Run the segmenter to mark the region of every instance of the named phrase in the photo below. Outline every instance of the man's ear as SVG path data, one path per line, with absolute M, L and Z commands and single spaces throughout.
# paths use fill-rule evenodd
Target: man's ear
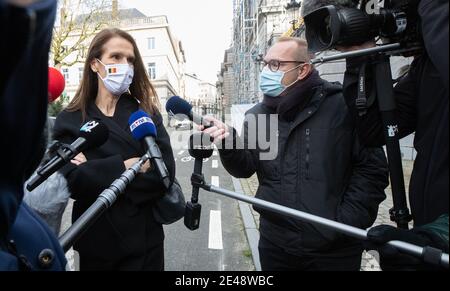
M 311 73 L 313 68 L 311 64 L 305 64 L 301 66 L 303 67 L 302 68 L 299 72 L 299 77 L 298 75 L 299 80 L 303 80 L 307 78 L 310 74 Z

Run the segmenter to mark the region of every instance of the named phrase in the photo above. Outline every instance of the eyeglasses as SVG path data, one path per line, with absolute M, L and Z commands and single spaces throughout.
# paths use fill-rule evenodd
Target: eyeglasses
M 285 64 L 293 63 L 298 64 L 305 64 L 305 62 L 301 61 L 286 61 L 272 60 L 268 62 L 264 61 L 261 62 L 262 68 L 268 66 L 269 68 L 272 72 L 276 72 L 279 71 L 280 67 Z

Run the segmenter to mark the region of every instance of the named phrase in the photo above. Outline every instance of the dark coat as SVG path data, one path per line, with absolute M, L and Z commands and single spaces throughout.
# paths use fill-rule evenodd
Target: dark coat
M 0 44 L 0 54 L 5 56 L 0 73 L 0 129 L 2 133 L 0 140 L 0 151 L 5 154 L 1 157 L 2 166 L 0 170 L 0 270 L 20 270 L 19 257 L 25 258 L 32 270 L 65 270 L 66 261 L 63 252 L 55 236 L 42 220 L 37 217 L 31 210 L 22 203 L 24 182 L 38 166 L 45 150 L 45 141 L 41 138 L 46 119 L 48 94 L 48 57 L 56 11 L 56 1 L 52 0 L 38 1 L 24 8 L 14 7 L 0 0 L 0 33 L 2 37 Z M 49 250 L 53 257 L 49 265 L 41 265 L 38 260 L 39 256 L 45 249 Z M 8 243 L 14 241 L 15 249 Z
M 105 268 L 119 269 L 122 258 L 136 257 L 143 261 L 148 251 L 163 242 L 164 237 L 162 225 L 155 221 L 152 214 L 152 207 L 155 201 L 166 193 L 158 173 L 151 170 L 145 174 L 139 174 L 133 182 L 127 187 L 125 192 L 115 203 L 83 236 L 75 245 L 75 249 L 79 251 L 81 260 L 90 260 L 105 261 Z M 123 95 L 117 103 L 115 115 L 111 118 L 104 116 L 93 101 L 88 105 L 86 120 L 98 119 L 108 127 L 110 133 L 109 138 L 105 144 L 100 147 L 85 151 L 84 153 L 88 161 L 80 166 L 69 164 L 62 171 L 67 179 L 72 198 L 76 200 L 74 204 L 72 220 L 74 221 L 81 216 L 96 199 L 98 195 L 125 171 L 124 161 L 131 158 L 143 156 L 146 151 L 145 146 L 139 142 L 134 140 L 129 129 L 128 120 L 132 113 L 139 109 L 137 101 L 128 95 Z M 83 122 L 81 112 L 70 112 L 64 111 L 56 119 L 54 130 L 54 138 L 65 143 L 70 143 L 74 141 Z M 157 136 L 156 141 L 160 148 L 166 165 L 173 182 L 175 175 L 175 163 L 168 135 L 164 127 L 160 113 L 151 116 L 157 128 Z M 138 259 L 136 265 L 131 269 L 139 269 L 141 264 Z
M 22 270 L 61 271 L 65 270 L 67 262 L 63 251 L 57 239 L 46 223 L 32 210 L 23 202 L 18 209 L 18 213 L 9 233 L 4 241 L 0 241 L 0 271 L 6 270 L 11 271 Z M 20 260 L 17 256 L 21 256 L 25 259 Z M 44 259 L 46 253 L 48 260 Z
M 241 150 L 220 150 L 223 166 L 235 177 L 244 178 L 250 177 L 256 172 L 259 182 L 259 186 L 256 196 L 262 199 L 364 229 L 370 227 L 376 219 L 379 205 L 385 198 L 384 190 L 388 184 L 386 160 L 382 148 L 362 148 L 357 141 L 354 125 L 347 110 L 341 91 L 341 86 L 326 82 L 311 93 L 313 97 L 305 109 L 299 112 L 292 122 L 278 120 L 278 154 L 275 159 L 266 161 L 260 159 L 261 148 Z M 262 236 L 294 255 L 342 254 L 344 249 L 350 249 L 350 253 L 361 252 L 361 246 L 359 242 L 331 230 L 256 208 L 261 214 L 260 232 Z M 243 142 L 247 149 L 249 132 L 247 119 L 259 115 L 269 119 L 269 114 L 277 114 L 264 104 L 258 104 L 246 113 Z M 267 131 L 269 137 L 269 131 L 277 130 L 272 124 L 265 129 L 257 127 L 256 133 Z
M 419 7 L 423 36 L 426 49 L 421 56 L 416 58 L 411 67 L 409 73 L 394 87 L 394 95 L 397 107 L 397 117 L 399 124 L 399 133 L 402 138 L 415 132 L 414 147 L 418 153 L 415 162 L 410 184 L 409 197 L 414 222 L 416 226 L 421 226 L 432 222 L 444 214 L 448 214 L 449 206 L 449 54 L 449 2 L 445 0 L 421 0 Z M 364 117 L 358 119 L 359 133 L 362 142 L 370 146 L 385 144 L 382 123 L 376 102 Z M 355 101 L 357 89 L 359 66 L 368 59 L 348 60 L 344 86 L 344 93 L 350 108 L 356 116 Z M 373 80 L 373 72 L 369 70 L 368 83 L 369 87 Z

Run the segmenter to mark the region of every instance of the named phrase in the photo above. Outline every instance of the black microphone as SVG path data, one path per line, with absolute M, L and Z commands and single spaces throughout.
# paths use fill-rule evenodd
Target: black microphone
M 67 163 L 69 162 L 80 153 L 88 149 L 98 147 L 104 144 L 109 137 L 109 131 L 107 127 L 99 121 L 93 120 L 87 123 L 80 129 L 78 138 L 70 145 L 62 145 L 62 148 L 58 149 L 55 156 L 43 166 L 38 169 L 33 177 L 29 181 L 26 186 L 27 190 L 31 192 L 36 188 L 54 173 L 63 167 Z
M 213 126 L 212 122 L 207 121 L 201 116 L 197 114 L 193 111 L 193 107 L 185 100 L 178 96 L 173 96 L 167 101 L 166 106 L 166 110 L 170 116 L 176 116 L 174 117 L 182 116 L 186 117 L 193 122 L 199 125 L 203 125 L 206 129 Z
M 163 160 L 162 154 L 156 142 L 155 137 L 157 136 L 157 132 L 156 127 L 150 117 L 145 111 L 139 110 L 132 115 L 129 119 L 129 123 L 131 132 L 134 138 L 139 141 L 144 140 L 148 147 L 148 154 L 160 176 L 164 185 L 166 189 L 169 189 L 171 182 L 169 173 L 165 164 Z
M 198 202 L 199 190 L 201 185 L 205 184 L 204 177 L 202 173 L 203 160 L 212 156 L 213 152 L 213 145 L 211 142 L 211 138 L 208 134 L 200 133 L 196 133 L 191 135 L 189 143 L 189 152 L 191 156 L 195 158 L 194 172 L 191 178 L 191 180 L 193 187 L 191 201 L 187 201 L 186 208 L 184 219 L 184 223 L 187 228 L 193 231 L 198 229 L 200 224 L 201 206 Z

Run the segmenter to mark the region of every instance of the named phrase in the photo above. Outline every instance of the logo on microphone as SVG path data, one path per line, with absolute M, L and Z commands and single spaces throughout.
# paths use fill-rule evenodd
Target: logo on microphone
M 91 133 L 93 129 L 99 125 L 99 122 L 95 121 L 91 121 L 87 123 L 80 129 L 80 131 L 88 133 Z
M 149 123 L 153 124 L 153 122 L 151 118 L 147 117 L 142 117 L 132 123 L 130 126 L 130 130 L 133 131 L 138 127 L 142 125 L 142 124 Z
M 388 128 L 388 133 L 389 137 L 395 137 L 399 132 L 398 126 L 396 125 L 389 125 Z

